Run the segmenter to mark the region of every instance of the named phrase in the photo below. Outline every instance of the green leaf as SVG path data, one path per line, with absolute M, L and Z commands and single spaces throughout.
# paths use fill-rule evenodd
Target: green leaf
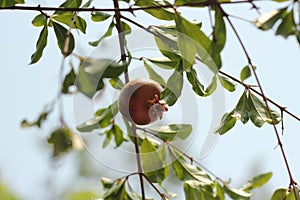
M 224 76 L 218 75 L 219 80 L 222 86 L 227 90 L 231 92 L 232 92 L 236 90 L 236 84 L 226 77 Z
M 236 106 L 234 111 L 235 115 L 238 114 L 239 114 L 239 117 L 243 124 L 247 123 L 249 119 L 250 106 L 249 103 L 248 97 L 246 92 L 244 92 L 240 98 Z
M 276 35 L 281 35 L 286 38 L 290 35 L 291 35 L 295 34 L 296 28 L 296 26 L 294 18 L 294 14 L 293 9 L 288 13 L 286 14 L 284 18 L 282 18 L 282 22 L 281 23 L 278 27 L 276 33 Z
M 276 190 L 273 194 L 271 198 L 271 200 L 282 200 L 286 199 L 287 193 L 288 192 L 287 189 L 283 188 L 280 188 Z
M 125 184 L 127 180 L 128 179 L 123 179 L 125 180 L 118 180 L 114 181 L 113 185 L 109 188 L 105 190 L 105 192 L 101 197 L 100 199 L 107 200 L 116 200 L 120 199 L 125 200 L 133 200 L 132 194 L 127 191 L 126 192 L 126 188 Z
M 116 100 L 114 103 L 110 105 L 106 108 L 98 110 L 95 117 L 85 122 L 78 126 L 77 125 L 77 130 L 81 132 L 90 132 L 96 129 L 103 128 L 104 128 L 110 125 L 111 123 L 112 118 L 118 113 L 118 103 Z
M 45 15 L 41 14 L 37 15 L 32 21 L 32 25 L 37 26 L 35 27 L 44 26 L 47 24 L 47 17 Z
M 254 125 L 258 126 L 256 127 L 260 127 L 266 122 L 270 124 L 272 124 L 273 123 L 271 118 L 264 103 L 254 95 L 251 92 L 249 95 L 249 101 L 250 109 L 249 116 Z M 281 121 L 281 117 L 280 114 L 272 110 L 271 109 L 271 113 L 275 124 L 277 124 Z
M 91 13 L 91 17 L 92 21 L 96 22 L 100 22 L 104 21 L 110 17 L 112 16 L 110 14 L 102 13 L 104 12 L 100 12 L 96 11 L 98 12 L 93 12 Z
M 209 84 L 205 91 L 205 96 L 204 94 L 205 98 L 207 96 L 209 96 L 216 90 L 217 86 L 217 79 L 215 74 L 210 85 Z
M 35 54 L 34 52 L 31 56 L 31 60 L 30 64 L 33 64 L 37 62 L 41 57 L 43 53 L 44 48 L 47 46 L 48 29 L 46 25 L 45 25 L 42 30 L 39 36 L 38 40 L 36 44 L 36 49 Z
M 95 192 L 91 191 L 82 191 L 78 192 L 72 193 L 68 195 L 67 200 L 90 200 L 98 197 L 99 195 L 98 196 Z
M 221 186 L 217 180 L 215 182 L 216 193 L 216 197 L 220 200 L 225 200 L 225 196 L 223 187 Z
M 63 128 L 59 128 L 53 131 L 48 139 L 48 143 L 53 145 L 53 156 L 54 158 L 62 155 L 71 150 L 76 149 L 82 149 L 81 141 L 80 140 L 78 136 L 74 133 L 67 127 L 61 127 Z
M 215 133 L 219 133 L 221 135 L 225 134 L 228 131 L 234 126 L 236 122 L 239 117 L 234 115 L 234 111 L 233 111 L 229 113 L 225 113 L 222 118 L 220 124 L 214 131 Z
M 106 78 L 116 78 L 127 69 L 127 64 L 123 65 L 120 65 L 114 61 L 109 59 L 102 59 L 86 58 L 80 65 L 78 71 L 77 79 L 75 84 L 80 92 L 86 95 L 87 97 L 92 98 L 97 91 L 102 89 L 104 86 L 103 79 Z
M 200 200 L 215 200 L 216 198 L 214 197 L 212 187 L 211 189 L 210 185 L 204 184 L 201 182 L 193 180 L 189 180 L 184 182 L 184 186 L 185 198 L 187 200 L 195 199 Z
M 168 175 L 169 169 L 168 165 L 165 164 L 164 156 L 157 151 L 156 147 L 146 138 L 142 141 L 141 150 L 142 166 L 145 174 L 152 182 L 157 183 L 161 183 Z
M 242 190 L 240 190 L 233 188 L 229 188 L 228 186 L 224 185 L 224 190 L 228 196 L 229 196 L 233 199 L 243 200 L 247 200 L 250 199 L 250 198 L 253 194 L 247 192 Z
M 47 110 L 49 111 L 44 111 L 41 113 L 36 121 L 28 122 L 27 120 L 23 120 L 21 123 L 21 127 L 23 128 L 27 128 L 31 127 L 36 126 L 39 128 L 41 127 L 43 122 L 45 122 L 48 116 L 52 110 Z
M 172 61 L 175 62 L 181 59 L 179 53 L 177 42 L 176 33 L 175 31 L 171 31 L 171 32 L 156 26 L 150 26 L 150 30 L 155 34 L 155 38 L 156 44 L 162 54 L 167 57 Z
M 170 146 L 167 147 L 169 147 L 169 151 L 172 161 L 173 161 L 172 166 L 176 175 L 179 180 L 183 181 L 190 180 L 194 180 L 198 181 L 202 184 L 207 185 L 212 185 L 213 183 L 208 175 L 198 167 L 189 164 L 182 158 L 181 153 L 176 150 Z
M 152 63 L 161 68 L 166 69 L 174 69 L 178 67 L 179 61 L 173 61 L 171 60 L 167 57 L 158 57 L 156 58 L 150 58 L 146 59 L 148 60 Z
M 85 34 L 86 33 L 86 29 L 87 25 L 85 20 L 79 16 L 76 16 L 76 19 L 74 24 L 73 25 L 72 23 L 74 16 L 75 15 L 71 12 L 67 12 L 65 13 L 53 16 L 52 18 L 59 22 L 60 22 L 68 26 L 70 26 L 72 24 L 72 29 L 77 29 L 81 31 L 81 32 Z
M 149 9 L 143 10 L 154 17 L 158 19 L 165 20 L 173 20 L 174 18 L 174 10 L 170 8 L 162 8 L 158 9 Z M 133 0 L 135 1 L 135 5 L 138 6 L 142 7 L 147 6 L 158 6 L 170 4 L 166 1 L 162 1 L 144 0 Z
M 195 62 L 195 59 L 197 51 L 197 42 L 189 35 L 193 30 L 194 29 L 198 29 L 198 27 L 190 22 L 183 18 L 177 13 L 175 16 L 176 28 L 176 29 L 179 33 L 177 34 L 178 40 L 178 47 L 183 60 L 183 62 L 184 70 L 189 71 Z
M 209 53 L 211 49 L 211 42 L 209 38 L 202 32 L 196 24 L 190 22 L 182 17 L 178 14 L 177 14 L 175 19 L 176 23 L 176 30 L 178 31 L 177 35 L 178 39 L 178 43 L 179 49 L 183 59 L 185 60 L 184 63 L 184 69 L 188 71 L 189 71 L 194 61 L 196 55 L 195 54 L 197 53 L 204 64 L 209 67 L 209 68 L 212 72 L 217 73 L 219 70 L 220 66 L 216 65 L 216 64 L 213 59 Z
M 261 187 L 263 185 L 270 180 L 272 176 L 272 172 L 268 172 L 270 173 L 261 174 L 257 176 L 254 177 L 246 183 L 244 185 L 241 189 L 245 191 L 249 191 L 253 189 Z
M 204 84 L 203 86 L 199 80 L 198 81 L 197 72 L 193 69 L 192 68 L 190 72 L 186 72 L 186 75 L 188 80 L 192 86 L 193 91 L 198 95 L 203 97 L 204 95 L 205 97 L 206 92 L 204 88 Z
M 177 100 L 181 95 L 181 93 L 183 86 L 183 77 L 182 73 L 181 73 L 176 70 L 174 70 L 174 71 L 168 80 L 166 86 L 163 91 L 161 95 L 162 96 L 162 100 L 163 98 L 169 106 L 171 106 L 175 104 Z
M 220 54 L 224 47 L 226 42 L 226 28 L 225 23 L 223 17 L 223 12 L 217 7 L 215 7 L 215 22 L 213 31 L 212 48 L 212 57 L 215 57 L 215 55 Z
M 112 35 L 112 31 L 115 26 L 116 25 L 112 22 L 114 21 L 112 21 L 109 26 L 107 30 L 104 35 L 99 38 L 98 40 L 91 42 L 89 42 L 89 45 L 94 46 L 94 47 L 99 45 L 99 44 L 103 39 Z
M 272 28 L 279 19 L 285 14 L 286 14 L 286 8 L 285 8 L 278 10 L 274 10 L 270 12 L 266 13 L 263 14 L 259 16 L 257 20 L 255 21 L 255 25 L 260 29 L 264 30 L 268 30 Z
M 126 22 L 122 21 L 121 22 L 124 35 L 125 33 L 126 35 L 131 33 L 131 28 Z
M 60 7 L 71 8 L 79 8 L 82 3 L 82 0 L 66 0 L 65 2 L 60 5 Z
M 93 1 L 94 0 L 89 0 L 81 7 L 84 8 L 88 8 L 91 4 Z
M 7 200 L 22 200 L 16 196 L 14 192 L 15 191 L 10 191 L 12 190 L 5 185 L 5 184 L 0 181 L 0 199 Z
M 113 88 L 120 90 L 123 88 L 124 84 L 120 78 L 118 77 L 114 78 L 113 78 L 109 80 L 109 82 Z
M 160 84 L 160 85 L 164 87 L 165 85 L 166 87 L 166 84 L 163 78 L 154 70 L 152 68 L 149 64 L 144 61 L 144 65 L 148 73 L 150 79 L 154 80 L 155 81 Z
M 243 81 L 251 76 L 252 72 L 251 74 L 251 70 L 249 66 L 250 65 L 246 65 L 242 70 L 240 74 L 240 78 L 242 82 Z
M 185 139 L 189 136 L 192 131 L 192 126 L 189 124 L 169 124 L 171 125 L 150 128 L 148 129 L 155 133 L 158 137 L 164 141 L 171 141 L 177 138 L 185 140 L 183 139 Z
M 23 0 L 0 0 L 0 7 L 8 7 L 15 6 L 17 4 L 23 4 L 26 2 Z
M 71 54 L 75 46 L 75 43 L 74 38 L 71 32 L 68 33 L 68 30 L 61 25 L 55 22 L 52 22 L 53 24 L 54 31 L 56 36 L 58 45 L 63 55 L 67 56 L 67 55 Z M 69 38 L 68 40 L 66 39 Z M 65 47 L 66 45 L 66 49 Z
M 300 196 L 299 194 L 299 190 L 297 185 L 296 188 L 290 188 L 290 190 L 287 195 L 286 198 L 286 200 L 298 200 Z
M 114 186 L 114 181 L 108 178 L 104 177 L 102 177 L 101 180 L 101 182 L 104 188 L 108 189 L 112 188 L 113 184 Z
M 103 140 L 102 148 L 106 148 L 107 146 L 110 142 L 113 136 L 113 132 L 109 131 L 111 130 L 106 130 L 105 133 L 106 137 L 104 141 Z
M 69 73 L 65 76 L 63 83 L 62 91 L 64 94 L 68 94 L 69 92 L 69 87 L 74 85 L 75 84 L 76 76 L 74 69 L 72 68 Z

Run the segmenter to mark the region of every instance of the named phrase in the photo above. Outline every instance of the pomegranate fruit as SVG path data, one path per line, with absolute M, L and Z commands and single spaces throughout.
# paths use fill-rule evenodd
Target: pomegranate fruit
M 160 100 L 160 96 L 163 89 L 160 84 L 152 80 L 144 78 L 138 78 L 128 82 L 123 88 L 119 97 L 119 109 L 123 116 L 124 116 L 130 121 L 138 125 L 146 125 L 157 120 L 159 118 L 161 119 L 163 115 L 163 112 L 167 111 L 168 109 L 164 101 Z

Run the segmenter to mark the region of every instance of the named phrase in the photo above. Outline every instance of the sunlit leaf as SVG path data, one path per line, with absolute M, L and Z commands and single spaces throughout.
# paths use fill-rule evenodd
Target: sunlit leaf
M 180 153 L 176 150 L 169 146 L 169 151 L 171 158 L 173 161 L 172 166 L 176 175 L 178 179 L 182 181 L 191 180 L 195 180 L 201 182 L 201 184 L 208 185 L 212 185 L 213 183 L 208 175 L 198 167 L 195 166 L 187 163 L 182 157 Z
M 239 117 L 240 116 L 234 116 L 234 112 L 229 112 L 231 113 L 225 113 L 222 118 L 220 124 L 214 131 L 216 133 L 218 133 L 222 135 L 224 134 L 232 128 L 235 124 Z
M 173 61 L 166 57 L 158 57 L 156 58 L 148 58 L 149 61 L 157 66 L 162 68 L 165 69 L 174 69 L 178 67 L 179 61 Z
M 131 28 L 126 22 L 122 21 L 121 22 L 124 35 L 125 34 L 130 34 L 131 32 Z
M 204 184 L 201 182 L 194 180 L 189 180 L 184 182 L 184 186 L 185 198 L 187 200 L 195 199 L 200 200 L 213 200 L 217 199 L 213 196 L 213 191 L 210 185 Z
M 215 191 L 216 197 L 220 200 L 225 200 L 225 196 L 223 187 L 221 186 L 217 180 L 215 182 L 216 193 Z
M 99 38 L 98 40 L 91 42 L 89 42 L 89 46 L 90 45 L 95 47 L 96 46 L 98 46 L 98 45 L 103 39 L 112 35 L 112 31 L 115 26 L 116 25 L 112 22 L 111 22 L 107 30 L 104 35 Z
M 160 85 L 164 87 L 165 85 L 166 87 L 166 84 L 163 78 L 154 70 L 152 68 L 148 63 L 144 62 L 144 65 L 148 73 L 150 79 L 154 80 L 155 81 L 160 84 Z
M 240 74 L 240 78 L 242 82 L 243 81 L 251 76 L 252 72 L 251 74 L 251 70 L 249 66 L 250 65 L 246 65 L 242 70 Z
M 237 112 L 240 116 L 239 117 L 243 124 L 247 123 L 249 119 L 250 105 L 248 99 L 247 93 L 245 91 L 240 98 L 235 108 L 235 115 Z
M 75 42 L 73 34 L 71 33 L 72 32 L 68 33 L 68 30 L 61 25 L 53 21 L 53 23 L 52 21 L 53 26 L 57 41 L 59 47 L 63 55 L 67 56 L 68 55 L 72 52 L 75 46 Z
M 104 188 L 109 189 L 114 185 L 114 181 L 108 178 L 104 177 L 102 177 L 101 180 L 101 182 Z
M 146 138 L 142 141 L 141 150 L 142 166 L 146 176 L 153 182 L 158 183 L 162 182 L 168 175 L 169 169 L 168 165 L 165 164 L 164 156 L 162 156 L 153 144 Z
M 173 20 L 174 18 L 174 10 L 170 8 L 162 8 L 158 9 L 145 9 L 144 11 L 156 18 L 158 19 L 167 20 Z M 135 5 L 142 7 L 147 6 L 155 6 L 166 5 L 167 3 L 167 1 L 162 1 L 144 0 L 133 0 L 135 1 Z
M 77 125 L 77 130 L 81 132 L 90 132 L 96 129 L 103 128 L 104 128 L 111 124 L 111 121 L 114 116 L 118 113 L 118 103 L 116 100 L 115 102 L 106 108 L 98 110 L 95 117 L 85 122 L 78 126 Z
M 271 29 L 278 20 L 285 14 L 286 10 L 286 8 L 285 8 L 278 10 L 274 10 L 270 12 L 261 14 L 255 22 L 256 26 L 261 29 L 263 30 L 267 30 Z
M 44 26 L 47 24 L 47 17 L 45 15 L 41 14 L 37 15 L 32 21 L 32 25 L 37 26 L 35 27 Z
M 0 180 L 0 199 L 3 200 L 21 200 L 21 199 L 17 197 L 15 193 L 3 183 Z
M 100 12 L 96 11 L 98 12 L 92 12 L 91 15 L 91 19 L 95 22 L 99 22 L 104 21 L 110 17 L 111 17 L 111 15 L 106 13 Z
M 245 191 L 249 191 L 256 188 L 260 187 L 270 180 L 272 176 L 272 172 L 268 172 L 270 173 L 261 174 L 254 177 L 246 183 L 244 185 L 241 189 Z
M 181 139 L 185 139 L 189 136 L 192 131 L 192 126 L 189 124 L 170 124 L 170 125 L 158 127 L 148 128 L 153 132 L 161 139 L 165 141 L 171 141 L 177 138 Z
M 162 99 L 164 99 L 169 106 L 171 106 L 175 104 L 177 100 L 181 95 L 182 90 L 183 86 L 183 77 L 182 73 L 181 73 L 176 70 L 174 70 L 174 71 L 168 80 L 166 86 L 163 91 L 161 95 L 162 95 Z
M 192 71 L 186 72 L 186 75 L 189 82 L 192 86 L 193 91 L 198 95 L 201 96 L 205 96 L 206 92 L 204 88 L 204 84 L 203 86 L 202 84 L 199 80 L 197 76 L 197 72 L 193 69 L 190 70 Z
M 215 74 L 212 79 L 212 80 L 211 84 L 209 84 L 205 91 L 205 95 L 203 96 L 208 96 L 210 95 L 216 90 L 217 86 L 217 79 Z
M 273 194 L 271 198 L 271 200 L 282 200 L 286 199 L 287 193 L 288 192 L 287 189 L 283 188 L 280 188 L 276 190 Z
M 276 35 L 281 35 L 286 38 L 290 35 L 295 34 L 296 28 L 296 26 L 294 18 L 294 13 L 292 9 L 290 12 L 286 14 L 284 18 L 282 18 L 282 21 L 278 27 L 276 33 Z
M 273 123 L 271 118 L 264 103 L 254 95 L 251 92 L 249 95 L 249 101 L 250 109 L 249 116 L 254 125 L 260 127 L 266 122 L 270 124 L 272 124 Z M 270 110 L 275 124 L 277 124 L 281 121 L 281 117 L 280 114 L 272 110 Z
M 228 196 L 229 196 L 233 199 L 244 200 L 249 200 L 253 194 L 250 193 L 242 190 L 240 190 L 233 188 L 229 188 L 229 187 L 225 185 L 224 188 L 225 191 Z
M 113 88 L 120 90 L 123 88 L 124 84 L 120 78 L 118 77 L 114 78 L 113 78 L 109 80 L 109 82 Z
M 86 29 L 87 25 L 85 20 L 79 16 L 76 16 L 76 19 L 74 23 L 72 23 L 73 21 L 73 19 L 75 15 L 71 12 L 65 12 L 65 13 L 53 16 L 52 18 L 59 22 L 60 22 L 68 26 L 70 26 L 72 24 L 72 29 L 77 29 L 81 31 L 82 33 L 86 33 Z
M 222 86 L 227 90 L 231 92 L 232 92 L 236 90 L 236 84 L 226 77 L 224 76 L 218 75 L 219 80 Z
M 33 64 L 37 62 L 41 57 L 43 53 L 44 48 L 48 45 L 47 44 L 48 30 L 47 25 L 45 25 L 42 30 L 39 36 L 38 40 L 36 44 L 36 49 L 35 54 L 34 52 L 31 56 L 31 60 L 30 64 Z

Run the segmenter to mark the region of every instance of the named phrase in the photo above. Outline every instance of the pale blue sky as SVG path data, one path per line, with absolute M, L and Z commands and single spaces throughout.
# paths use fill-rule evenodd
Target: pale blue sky
M 0 122 L 2 126 L 0 144 L 0 177 L 19 194 L 27 199 L 42 199 L 47 191 L 45 179 L 51 177 L 59 177 L 67 181 L 72 174 L 69 170 L 71 166 L 54 168 L 48 164 L 50 151 L 45 144 L 45 139 L 50 131 L 59 124 L 56 112 L 49 118 L 49 122 L 41 129 L 20 129 L 20 123 L 24 118 L 35 119 L 45 104 L 55 97 L 58 87 L 58 72 L 61 60 L 61 56 L 51 29 L 49 33 L 48 45 L 45 50 L 42 58 L 37 64 L 28 66 L 31 54 L 35 51 L 35 45 L 40 29 L 32 26 L 31 21 L 38 12 L 20 11 L 0 11 L 0 19 L 1 35 L 0 39 L 1 77 L 0 81 L 2 90 Z M 279 148 L 275 148 L 277 143 L 272 127 L 266 124 L 262 129 L 255 128 L 252 124 L 242 125 L 239 121 L 235 128 L 219 140 L 216 147 L 209 156 L 201 161 L 208 168 L 224 179 L 231 178 L 234 186 L 256 174 L 271 171 L 275 173 L 268 185 L 272 190 L 276 187 L 286 187 L 290 184 Z M 298 92 L 300 68 L 299 46 L 294 37 L 286 40 L 281 37 L 274 37 L 274 31 L 263 32 L 244 22 L 233 20 L 246 45 L 261 81 L 267 96 L 284 106 L 294 113 L 300 115 L 300 96 Z M 298 142 L 300 138 L 300 123 L 285 114 L 285 133 L 282 139 L 292 171 L 296 180 L 300 181 L 300 172 L 298 168 L 300 164 L 299 149 Z M 226 46 L 223 53 L 223 70 L 238 77 L 240 71 L 247 63 L 239 45 L 231 30 L 229 29 Z M 87 45 L 88 41 L 96 39 L 104 31 L 100 24 L 94 24 L 87 29 L 88 35 L 79 35 L 79 41 L 74 52 L 85 55 L 89 55 L 93 49 Z M 233 94 L 225 92 L 226 100 L 225 111 L 232 110 L 243 90 L 239 85 L 237 91 Z M 193 12 L 183 10 L 183 15 L 203 21 L 205 30 L 210 27 L 204 23 L 207 20 L 207 11 Z M 226 6 L 225 9 L 246 18 L 248 6 L 233 6 Z M 210 111 L 206 106 L 210 104 L 210 99 L 200 100 L 200 115 L 204 116 L 209 115 L 201 110 Z M 199 144 L 193 142 L 190 152 L 197 159 L 201 148 Z M 68 120 L 71 125 L 75 126 L 72 116 L 72 105 L 66 104 Z M 141 17 L 140 22 L 147 24 L 153 23 L 148 15 L 136 14 Z M 56 186 L 52 186 L 58 193 L 63 182 Z M 265 4 L 266 8 L 262 11 L 270 10 L 274 5 Z M 204 123 L 204 127 L 199 127 L 201 131 L 206 132 L 208 127 Z M 72 158 L 64 162 L 73 163 Z M 73 102 L 68 98 L 65 102 Z M 250 83 L 256 83 L 251 78 Z M 99 176 L 94 179 L 99 180 Z

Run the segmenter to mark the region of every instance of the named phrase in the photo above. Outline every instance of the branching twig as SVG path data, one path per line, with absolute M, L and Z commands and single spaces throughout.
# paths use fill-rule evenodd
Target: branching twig
M 257 83 L 262 97 L 266 107 L 268 114 L 272 121 L 272 124 L 278 144 L 280 148 L 288 174 L 288 175 L 290 179 L 290 186 L 293 186 L 296 200 L 298 200 L 298 196 L 295 187 L 296 183 L 293 178 L 293 177 L 283 146 L 273 117 L 269 106 L 269 102 L 267 98 L 264 93 L 263 89 L 257 74 L 255 70 L 255 68 L 252 62 L 248 52 L 245 47 L 245 46 L 238 33 L 229 16 L 219 4 L 219 7 L 221 10 L 223 14 L 233 31 L 237 39 L 241 46 L 246 57 L 248 61 L 249 66 L 250 66 Z
M 124 40 L 124 35 L 121 21 L 121 17 L 118 0 L 113 0 L 114 3 L 115 13 L 116 24 L 118 32 L 120 49 L 121 55 L 121 59 L 123 63 L 123 65 L 126 61 L 125 45 Z M 145 191 L 143 177 L 143 171 L 141 162 L 141 158 L 139 148 L 138 139 L 136 131 L 136 125 L 132 123 L 131 127 L 134 140 L 135 149 L 136 157 L 137 164 L 140 182 L 141 191 L 142 195 L 142 200 L 145 200 Z M 129 81 L 129 77 L 127 69 L 125 72 L 125 82 L 128 83 Z

